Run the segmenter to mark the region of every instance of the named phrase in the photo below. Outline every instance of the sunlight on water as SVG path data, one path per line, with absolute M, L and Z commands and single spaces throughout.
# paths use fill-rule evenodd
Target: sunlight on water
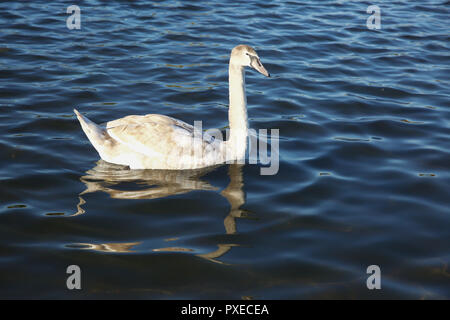
M 450 149 L 448 1 L 379 1 L 381 19 L 368 21 L 367 1 L 277 1 L 267 2 L 179 1 L 152 2 L 146 1 L 82 1 L 80 29 L 67 27 L 67 5 L 59 2 L 0 2 L 2 29 L 0 51 L 0 247 L 0 298 L 75 298 L 73 292 L 64 287 L 66 266 L 78 264 L 83 271 L 83 298 L 231 298 L 235 299 L 362 298 L 450 299 L 448 264 L 450 259 L 449 170 Z M 243 42 L 255 48 L 272 78 L 266 79 L 252 69 L 245 73 L 250 129 L 279 129 L 279 169 L 276 175 L 260 175 L 262 164 L 226 165 L 194 171 L 135 170 L 102 162 L 82 131 L 72 110 L 76 108 L 98 124 L 132 114 L 161 113 L 191 123 L 203 119 L 203 128 L 228 128 L 228 65 L 230 49 Z M 382 290 L 368 290 L 366 267 L 377 264 L 381 270 Z

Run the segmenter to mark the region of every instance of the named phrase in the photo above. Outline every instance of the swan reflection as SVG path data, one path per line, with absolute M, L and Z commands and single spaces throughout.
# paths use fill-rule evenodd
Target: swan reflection
M 213 170 L 216 167 L 211 167 L 194 170 L 131 170 L 127 167 L 111 164 L 100 159 L 95 167 L 87 171 L 87 174 L 79 179 L 88 187 L 79 195 L 101 191 L 108 193 L 112 198 L 121 199 L 152 199 L 161 198 L 172 195 L 176 195 L 186 193 L 195 190 L 217 190 L 217 188 L 212 186 L 207 182 L 201 180 L 200 177 Z M 112 187 L 127 182 L 131 182 L 139 185 L 139 190 L 121 190 Z
M 211 167 L 194 170 L 184 170 L 180 171 L 170 170 L 131 170 L 125 167 L 108 163 L 100 159 L 95 167 L 89 170 L 79 179 L 86 185 L 86 189 L 79 194 L 79 202 L 77 206 L 77 211 L 73 216 L 85 213 L 82 207 L 86 202 L 82 196 L 86 194 L 100 191 L 108 193 L 113 199 L 154 199 L 181 194 L 196 190 L 206 190 L 215 191 L 219 189 L 200 178 L 218 167 Z M 220 193 L 231 205 L 229 214 L 224 219 L 225 234 L 236 234 L 236 218 L 243 217 L 243 212 L 240 208 L 245 202 L 245 196 L 243 188 L 242 164 L 229 164 L 228 173 L 231 183 Z M 107 252 L 131 252 L 134 246 L 141 244 L 139 241 L 131 243 L 117 243 L 95 244 L 81 243 L 73 244 L 72 247 Z M 219 263 L 223 262 L 215 260 L 239 244 L 220 244 L 217 250 L 197 256 Z M 174 247 L 152 249 L 156 252 L 186 252 L 195 250 L 188 248 Z M 126 183 L 128 189 L 123 188 Z
M 112 243 L 98 244 L 80 243 L 69 245 L 68 246 L 68 247 L 81 249 L 86 249 L 93 250 L 101 252 L 134 252 L 133 248 L 138 245 L 142 243 L 143 242 L 133 242 L 129 243 Z

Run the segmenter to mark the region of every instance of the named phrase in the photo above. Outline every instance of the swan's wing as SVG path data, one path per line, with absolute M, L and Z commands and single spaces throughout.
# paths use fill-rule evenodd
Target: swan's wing
M 108 122 L 106 126 L 106 130 L 111 137 L 121 143 L 126 145 L 134 151 L 139 152 L 151 157 L 158 157 L 187 156 L 192 155 L 193 151 L 192 147 L 194 143 L 200 143 L 201 148 L 205 148 L 209 144 L 213 143 L 214 139 L 210 136 L 204 134 L 200 131 L 192 126 L 184 122 L 167 116 L 155 114 L 150 114 L 143 116 L 129 116 L 116 120 Z

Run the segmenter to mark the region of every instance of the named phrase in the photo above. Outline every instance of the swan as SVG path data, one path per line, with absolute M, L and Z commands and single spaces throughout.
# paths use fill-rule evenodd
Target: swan
M 94 123 L 75 109 L 75 113 L 85 134 L 102 159 L 110 163 L 128 166 L 132 169 L 155 169 L 176 170 L 197 169 L 219 164 L 230 161 L 236 161 L 244 159 L 247 146 L 248 126 L 245 87 L 245 67 L 251 67 L 267 77 L 271 77 L 262 64 L 258 55 L 254 49 L 247 45 L 238 45 L 232 49 L 229 62 L 229 139 L 225 141 L 214 136 L 180 120 L 160 114 L 132 115 L 108 122 L 103 126 Z

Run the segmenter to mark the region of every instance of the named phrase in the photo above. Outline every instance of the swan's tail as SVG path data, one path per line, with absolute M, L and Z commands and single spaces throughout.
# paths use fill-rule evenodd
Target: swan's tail
M 93 122 L 86 117 L 81 114 L 75 109 L 73 110 L 77 117 L 79 121 L 84 132 L 88 138 L 91 143 L 99 153 L 101 153 L 102 145 L 104 144 L 105 140 L 108 136 L 106 130 Z

